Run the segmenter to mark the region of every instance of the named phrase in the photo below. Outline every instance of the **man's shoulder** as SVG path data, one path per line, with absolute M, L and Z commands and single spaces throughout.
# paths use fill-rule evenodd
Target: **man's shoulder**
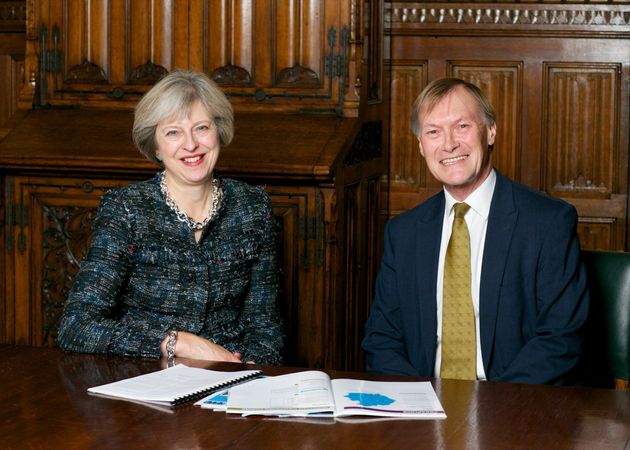
M 429 219 L 434 219 L 436 214 L 443 214 L 444 200 L 444 196 L 443 191 L 440 191 L 416 206 L 393 217 L 389 222 L 391 225 L 404 227 L 415 223 L 419 220 L 425 221 Z
M 554 197 L 523 184 L 504 178 L 506 182 L 512 186 L 513 197 L 517 208 L 537 214 L 548 212 L 563 210 L 571 210 L 575 208 L 572 205 L 562 199 Z

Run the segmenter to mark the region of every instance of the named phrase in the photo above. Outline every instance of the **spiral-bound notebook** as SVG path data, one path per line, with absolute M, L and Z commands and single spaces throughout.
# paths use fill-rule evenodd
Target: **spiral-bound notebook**
M 164 405 L 174 406 L 203 397 L 215 391 L 250 380 L 260 375 L 263 371 L 257 370 L 250 370 L 231 372 L 216 371 L 205 369 L 189 367 L 182 364 L 178 364 L 169 368 L 103 385 L 87 389 L 89 393 L 103 396 Z

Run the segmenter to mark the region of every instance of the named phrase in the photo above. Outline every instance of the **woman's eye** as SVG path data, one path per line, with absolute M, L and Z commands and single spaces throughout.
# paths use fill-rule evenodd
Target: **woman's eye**
M 166 130 L 165 132 L 165 136 L 170 137 L 175 137 L 179 136 L 179 131 L 177 130 Z

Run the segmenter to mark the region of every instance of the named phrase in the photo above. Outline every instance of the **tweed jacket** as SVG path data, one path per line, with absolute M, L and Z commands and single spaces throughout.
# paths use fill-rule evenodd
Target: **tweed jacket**
M 167 205 L 159 184 L 162 175 L 158 174 L 152 179 L 110 191 L 103 196 L 96 217 L 91 245 L 70 291 L 59 326 L 58 343 L 64 350 L 158 358 L 160 354 L 159 346 L 169 329 L 194 333 L 230 350 L 242 352 L 243 360 L 264 364 L 280 364 L 283 335 L 277 300 L 278 285 L 274 221 L 269 200 L 264 190 L 230 179 L 221 179 L 224 197 L 216 215 L 205 227 L 199 242 L 195 242 L 194 234 Z

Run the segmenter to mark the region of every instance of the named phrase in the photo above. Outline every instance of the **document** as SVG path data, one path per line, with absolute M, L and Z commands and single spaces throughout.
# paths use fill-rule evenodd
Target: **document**
M 443 419 L 446 415 L 430 382 L 388 382 L 351 379 L 332 379 L 322 371 L 306 371 L 291 374 L 254 380 L 231 388 L 227 400 L 226 412 L 243 416 L 256 415 L 288 417 L 340 417 L 357 415 L 404 418 Z
M 107 384 L 89 388 L 88 393 L 122 399 L 173 406 L 203 397 L 215 391 L 221 390 L 238 383 L 254 378 L 260 374 L 261 370 L 249 370 L 233 372 L 216 371 L 205 369 L 190 367 L 183 364 L 179 364 L 169 368 Z

